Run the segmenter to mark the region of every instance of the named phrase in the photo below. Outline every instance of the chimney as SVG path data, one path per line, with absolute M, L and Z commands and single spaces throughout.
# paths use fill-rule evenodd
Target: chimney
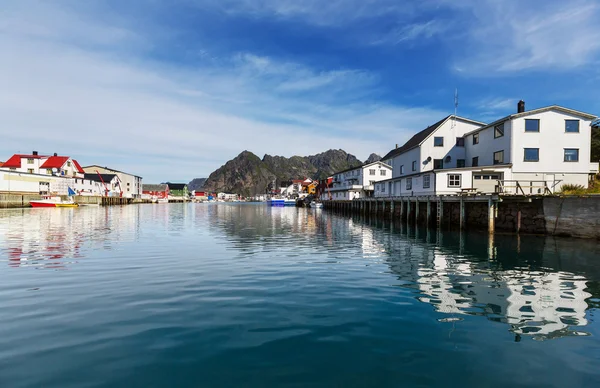
M 56 157 L 57 155 L 57 153 L 55 153 L 52 155 Z
M 525 112 L 525 102 L 522 100 L 521 99 L 518 103 L 518 113 L 522 113 Z
M 396 142 L 395 148 L 398 149 L 398 144 Z
M 38 155 L 38 151 L 32 151 L 32 155 L 37 156 Z

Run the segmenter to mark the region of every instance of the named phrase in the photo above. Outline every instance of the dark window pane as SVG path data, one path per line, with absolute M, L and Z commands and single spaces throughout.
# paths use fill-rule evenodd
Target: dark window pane
M 474 135 L 473 133 L 473 145 L 474 145 L 479 143 L 479 133 L 475 133 Z
M 478 157 L 473 157 L 472 160 L 472 165 L 473 167 L 477 167 L 478 165 Z
M 434 159 L 434 169 L 443 169 L 443 160 L 441 159 Z
M 457 168 L 460 168 L 465 167 L 465 159 L 457 159 Z
M 526 119 L 525 122 L 525 131 L 528 132 L 539 132 L 539 125 L 540 123 L 538 119 Z
M 504 123 L 500 124 L 499 124 L 494 127 L 494 137 L 496 138 L 504 136 Z
M 500 164 L 504 163 L 503 151 L 499 151 L 494 153 L 494 164 Z
M 444 144 L 443 137 L 434 137 L 434 146 L 438 147 L 442 147 Z
M 564 161 L 569 162 L 577 162 L 579 159 L 579 150 L 577 149 L 565 149 L 564 152 Z
M 524 151 L 524 161 L 532 161 L 536 162 L 539 161 L 539 149 L 537 148 L 525 148 Z
M 575 133 L 579 132 L 579 120 L 565 120 L 565 132 L 571 132 Z
M 457 137 L 456 140 L 456 146 L 460 147 L 464 147 L 465 143 L 465 139 L 461 137 Z

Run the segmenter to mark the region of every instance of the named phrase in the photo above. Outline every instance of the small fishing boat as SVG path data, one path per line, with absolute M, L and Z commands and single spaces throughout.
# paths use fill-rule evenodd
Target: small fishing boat
M 41 207 L 77 207 L 80 206 L 71 199 L 66 201 L 61 199 L 61 197 L 55 196 L 43 196 L 41 200 L 36 200 L 30 201 L 31 206 L 36 208 Z
M 323 206 L 324 205 L 320 202 L 314 202 L 314 201 L 310 203 L 310 207 L 313 208 L 322 208 Z
M 68 195 L 69 199 L 65 201 L 59 196 L 44 195 L 41 200 L 36 200 L 30 201 L 31 206 L 36 208 L 43 207 L 65 207 L 70 208 L 80 206 L 76 203 L 75 203 L 72 197 L 76 194 L 74 190 L 68 187 Z

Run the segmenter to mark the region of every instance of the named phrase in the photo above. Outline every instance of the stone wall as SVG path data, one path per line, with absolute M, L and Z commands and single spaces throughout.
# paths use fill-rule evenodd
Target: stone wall
M 42 197 L 37 194 L 16 194 L 0 193 L 0 208 L 17 208 L 30 207 L 29 200 L 38 200 Z
M 546 233 L 552 235 L 600 239 L 600 196 L 591 196 L 587 197 L 552 197 L 544 198 L 543 203 L 543 215 L 546 225 Z

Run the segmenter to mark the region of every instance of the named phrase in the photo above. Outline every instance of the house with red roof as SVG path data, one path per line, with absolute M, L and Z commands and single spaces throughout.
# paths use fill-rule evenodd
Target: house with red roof
M 4 163 L 1 168 L 16 172 L 35 174 L 69 177 L 78 178 L 83 178 L 84 171 L 76 160 L 68 156 L 60 156 L 56 154 L 49 156 L 39 155 L 38 151 L 34 151 L 30 154 L 15 154 Z

